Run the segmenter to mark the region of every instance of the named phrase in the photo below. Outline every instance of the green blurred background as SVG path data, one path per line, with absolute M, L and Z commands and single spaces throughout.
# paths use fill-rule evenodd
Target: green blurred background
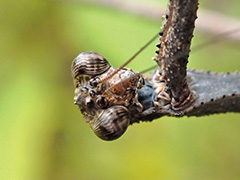
M 81 114 L 73 104 L 74 89 L 70 69 L 72 59 L 79 53 L 83 51 L 95 51 L 105 56 L 116 67 L 120 65 L 126 60 L 159 30 L 161 23 L 146 18 L 138 17 L 112 9 L 69 1 L 25 0 L 1 0 L 0 5 L 0 88 L 0 180 L 101 180 L 116 179 L 133 180 L 186 179 L 240 179 L 240 115 L 232 113 L 195 118 L 182 118 L 164 117 L 149 123 L 141 123 L 130 126 L 127 132 L 118 140 L 111 142 L 105 142 L 96 137 L 82 118 Z M 193 68 L 223 72 L 239 70 L 240 42 L 225 41 L 206 48 L 191 55 L 189 66 Z M 205 0 L 200 2 L 200 8 L 209 8 L 240 19 L 240 2 L 228 1 Z M 128 66 L 137 71 L 143 70 L 155 63 L 151 59 L 154 55 L 155 47 L 154 43 L 148 48 Z M 193 46 L 208 40 L 212 36 L 196 31 Z M 137 1 L 145 4 L 152 3 L 166 8 L 166 0 Z

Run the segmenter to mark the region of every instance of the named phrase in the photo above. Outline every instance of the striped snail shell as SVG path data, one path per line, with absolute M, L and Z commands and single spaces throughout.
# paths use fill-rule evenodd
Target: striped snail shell
M 127 108 L 123 106 L 117 105 L 103 110 L 100 114 L 100 115 L 96 121 L 91 123 L 90 121 L 90 125 L 96 135 L 100 138 L 104 140 L 114 140 L 120 137 L 126 130 L 128 126 L 130 121 L 129 112 Z
M 94 76 L 99 75 L 103 73 L 109 69 L 111 67 L 107 60 L 102 56 L 101 55 L 94 52 L 83 52 L 79 54 L 73 61 L 71 68 L 73 78 L 81 84 L 90 79 Z

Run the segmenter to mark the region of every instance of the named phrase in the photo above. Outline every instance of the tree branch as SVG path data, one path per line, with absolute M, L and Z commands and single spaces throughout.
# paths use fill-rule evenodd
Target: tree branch
M 158 34 L 160 35 L 155 58 L 161 70 L 161 74 L 162 78 L 166 80 L 166 87 L 170 89 L 168 96 L 173 99 L 171 101 L 172 108 L 176 110 L 180 110 L 190 106 L 194 99 L 191 93 L 186 80 L 186 72 L 188 60 L 190 49 L 191 40 L 193 36 L 194 23 L 196 18 L 197 18 L 196 13 L 198 4 L 198 0 L 170 0 L 168 6 L 167 10 L 163 24 L 162 31 Z M 165 91 L 165 89 L 162 90 Z
M 219 74 L 189 70 L 186 78 L 186 67 L 190 44 L 191 39 L 194 26 L 194 20 L 196 19 L 197 1 L 195 0 L 169 0 L 168 9 L 166 13 L 166 17 L 160 35 L 157 53 L 155 59 L 158 63 L 160 68 L 151 74 L 151 76 L 146 78 L 147 85 L 138 91 L 138 100 L 143 106 L 143 112 L 138 114 L 134 114 L 131 123 L 142 121 L 150 121 L 165 115 L 172 116 L 202 116 L 216 113 L 235 112 L 240 112 L 240 73 Z M 171 100 L 168 101 L 169 96 Z
M 237 72 L 233 73 L 221 74 L 207 72 L 195 71 L 188 71 L 188 80 L 190 87 L 194 93 L 198 96 L 193 104 L 188 108 L 184 110 L 184 114 L 188 116 L 200 116 L 212 114 L 217 113 L 236 112 L 240 112 L 240 74 Z
M 158 107 L 154 106 L 154 98 L 157 94 L 156 95 L 155 89 L 152 82 L 147 81 L 147 83 L 138 93 L 138 98 L 140 102 L 144 107 L 144 111 L 142 113 L 136 114 L 133 116 L 131 123 L 142 121 L 151 121 L 154 119 L 161 117 L 165 115 L 178 117 L 186 115 L 187 116 L 201 116 L 218 113 L 235 112 L 240 112 L 240 73 L 236 72 L 236 73 L 221 74 L 206 72 L 192 70 L 188 70 L 187 80 L 189 87 L 194 93 L 196 98 L 189 108 L 179 111 L 173 110 L 169 105 Z

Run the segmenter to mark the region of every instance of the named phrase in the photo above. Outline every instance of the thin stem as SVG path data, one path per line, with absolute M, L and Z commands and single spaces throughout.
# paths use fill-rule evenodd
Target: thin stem
M 186 81 L 186 72 L 188 60 L 190 49 L 191 40 L 193 36 L 194 24 L 196 17 L 197 19 L 196 13 L 198 5 L 198 0 L 170 0 L 168 6 L 166 13 L 165 20 L 163 24 L 162 31 L 160 34 L 159 41 L 158 49 L 156 53 L 155 59 L 159 65 L 161 69 L 163 78 L 166 79 L 167 85 L 171 89 L 169 96 L 172 97 L 171 105 L 173 110 L 180 110 L 186 108 L 191 105 L 194 99 Z

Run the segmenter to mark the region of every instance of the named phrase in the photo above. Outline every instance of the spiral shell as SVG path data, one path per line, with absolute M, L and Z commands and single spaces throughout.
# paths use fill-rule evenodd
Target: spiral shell
M 76 81 L 80 84 L 81 84 L 88 80 L 97 75 L 99 75 L 105 72 L 111 67 L 107 60 L 102 56 L 101 55 L 94 52 L 82 52 L 74 59 L 71 67 L 72 75 L 75 81 Z
M 116 105 L 102 111 L 100 115 L 96 121 L 94 122 L 90 122 L 90 125 L 96 135 L 100 138 L 104 140 L 114 140 L 120 137 L 126 130 L 128 126 L 130 121 L 129 112 L 127 108 L 123 106 L 117 105 Z

